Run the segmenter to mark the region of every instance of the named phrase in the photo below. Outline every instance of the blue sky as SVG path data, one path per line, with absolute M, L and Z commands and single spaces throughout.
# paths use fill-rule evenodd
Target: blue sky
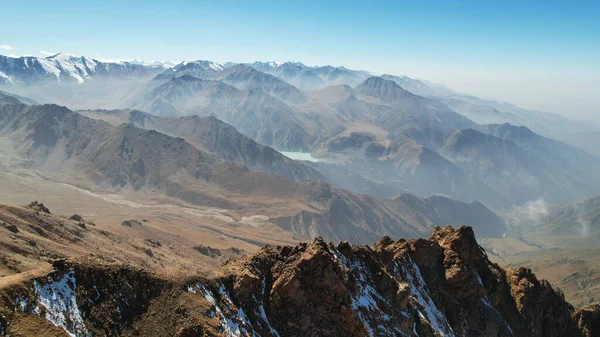
M 41 51 L 60 52 L 110 59 L 178 60 L 189 59 L 208 59 L 216 61 L 295 60 L 311 65 L 331 64 L 364 69 L 379 73 L 403 74 L 439 82 L 464 92 L 511 101 L 526 107 L 557 112 L 577 118 L 600 119 L 600 9 L 600 2 L 587 0 L 571 1 L 324 1 L 110 1 L 0 1 L 0 48 L 10 46 L 16 49 L 1 48 L 0 54 L 41 55 Z

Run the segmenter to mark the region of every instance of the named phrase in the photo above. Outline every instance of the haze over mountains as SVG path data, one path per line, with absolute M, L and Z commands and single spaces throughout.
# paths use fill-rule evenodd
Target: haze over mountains
M 123 123 L 131 123 L 139 128 L 155 130 L 165 134 L 183 138 L 200 149 L 207 151 L 224 161 L 238 163 L 252 170 L 263 171 L 277 175 L 292 181 L 326 181 L 327 179 L 316 170 L 311 168 L 300 162 L 294 161 L 286 157 L 272 148 L 262 145 L 241 134 L 233 127 L 213 117 L 200 117 L 196 115 L 172 118 L 159 117 L 137 110 L 130 110 L 94 110 L 78 111 L 82 114 L 92 118 L 105 120 L 117 125 Z
M 310 164 L 315 172 L 312 176 L 358 192 L 381 197 L 408 192 L 423 196 L 439 194 L 467 202 L 476 200 L 496 209 L 522 204 L 540 197 L 552 202 L 564 202 L 598 193 L 600 182 L 598 157 L 574 146 L 581 143 L 581 134 L 593 134 L 600 129 L 593 125 L 579 123 L 551 114 L 529 111 L 507 104 L 484 100 L 456 93 L 442 86 L 402 76 L 384 75 L 378 78 L 367 72 L 332 66 L 309 67 L 297 62 L 216 63 L 209 61 L 186 61 L 166 70 L 163 66 L 126 63 L 105 63 L 91 59 L 59 54 L 43 58 L 26 57 L 16 58 L 3 57 L 0 69 L 5 79 L 3 89 L 40 101 L 67 105 L 74 109 L 135 109 L 162 117 L 193 116 L 211 116 L 230 124 L 252 140 L 280 151 L 310 152 L 322 163 Z M 360 177 L 360 184 L 340 184 L 345 176 Z
M 600 159 L 585 149 L 561 141 L 578 142 L 569 135 L 594 135 L 596 126 L 568 120 L 558 116 L 456 93 L 442 86 L 404 76 L 380 75 L 333 66 L 310 67 L 298 62 L 217 63 L 210 61 L 188 61 L 172 66 L 134 62 L 103 62 L 89 58 L 59 54 L 48 57 L 2 58 L 2 104 L 6 104 L 4 133 L 17 145 L 17 167 L 28 167 L 50 178 L 85 186 L 112 190 L 149 190 L 195 204 L 213 207 L 248 209 L 247 199 L 260 195 L 258 207 L 269 222 L 301 236 L 369 242 L 384 234 L 411 236 L 422 234 L 450 219 L 475 226 L 478 209 L 504 209 L 542 198 L 551 204 L 600 195 Z M 437 195 L 474 205 L 460 220 L 439 210 L 450 202 Z M 286 157 L 277 151 L 310 153 L 318 162 L 299 162 Z M 271 212 L 266 205 L 274 197 L 295 201 L 292 206 Z M 493 219 L 496 225 L 479 228 L 499 236 L 504 234 L 503 224 Z M 13 104 L 57 103 L 74 110 L 48 105 L 33 108 Z M 108 123 L 82 119 L 73 110 Z M 175 151 L 158 152 L 155 142 Z M 407 198 L 407 192 L 419 197 Z

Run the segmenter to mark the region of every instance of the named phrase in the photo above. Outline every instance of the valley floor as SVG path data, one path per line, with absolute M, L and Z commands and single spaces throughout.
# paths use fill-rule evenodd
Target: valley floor
M 77 243 L 62 244 L 54 253 L 62 252 L 64 257 L 93 253 L 106 254 L 118 261 L 156 270 L 186 270 L 191 273 L 212 268 L 221 264 L 223 259 L 201 255 L 194 247 L 205 246 L 213 249 L 225 251 L 233 247 L 244 252 L 254 252 L 266 244 L 279 245 L 298 243 L 301 239 L 264 220 L 260 213 L 254 216 L 242 217 L 234 211 L 186 205 L 179 201 L 148 195 L 146 200 L 138 195 L 132 196 L 91 192 L 74 186 L 45 180 L 31 174 L 12 173 L 0 171 L 0 204 L 26 205 L 35 200 L 39 201 L 49 208 L 54 215 L 62 216 L 65 221 L 75 213 L 94 226 L 86 226 L 95 234 L 89 237 L 97 247 L 78 247 Z M 43 259 L 36 262 L 35 258 L 24 261 L 19 256 L 12 262 L 13 270 L 0 263 L 0 273 L 3 282 L 7 282 L 5 276 L 16 273 L 31 273 L 40 268 L 45 269 L 48 265 Z M 120 238 L 125 238 L 125 242 L 106 242 L 100 233 L 115 233 Z M 17 255 L 6 249 L 6 244 L 11 245 L 10 237 L 1 240 L 4 246 L 1 255 L 9 260 Z M 149 247 L 156 252 L 150 257 L 143 252 L 151 241 L 160 243 L 161 247 Z M 10 214 L 10 210 L 2 209 L 0 213 L 5 215 Z M 130 221 L 133 226 L 123 226 L 124 221 Z M 190 254 L 197 258 L 188 260 Z M 189 262 L 197 259 L 197 263 Z

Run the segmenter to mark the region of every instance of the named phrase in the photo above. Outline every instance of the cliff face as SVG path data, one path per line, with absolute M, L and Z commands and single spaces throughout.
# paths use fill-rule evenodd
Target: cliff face
M 6 287 L 1 290 L 0 335 L 25 336 L 33 332 L 37 335 L 60 335 L 83 336 L 100 335 L 119 336 L 142 335 L 208 336 L 516 336 L 598 336 L 600 308 L 592 307 L 576 311 L 564 299 L 563 295 L 544 280 L 540 281 L 527 269 L 505 270 L 490 262 L 482 248 L 477 245 L 470 227 L 452 228 L 436 228 L 428 239 L 394 241 L 385 237 L 373 247 L 328 244 L 319 239 L 292 247 L 266 247 L 255 255 L 228 261 L 213 275 L 193 278 L 159 275 L 123 266 L 107 265 L 91 259 L 74 263 L 63 261 L 55 263 L 55 271 L 49 276 Z

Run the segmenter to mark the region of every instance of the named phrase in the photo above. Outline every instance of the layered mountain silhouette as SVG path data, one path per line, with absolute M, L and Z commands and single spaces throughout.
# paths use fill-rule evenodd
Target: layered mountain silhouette
M 200 117 L 196 115 L 180 117 L 168 118 L 155 116 L 138 110 L 97 110 L 81 112 L 93 118 L 104 119 L 117 118 L 117 123 L 131 123 L 140 128 L 154 130 L 176 137 L 180 137 L 198 148 L 207 152 L 224 161 L 237 163 L 252 170 L 261 171 L 277 175 L 292 181 L 327 181 L 327 178 L 316 170 L 304 164 L 290 159 L 270 147 L 262 145 L 241 134 L 233 127 L 213 117 Z
M 282 63 L 274 62 L 253 62 L 255 63 L 245 64 L 251 66 L 259 71 L 276 76 L 287 82 L 292 84 L 302 90 L 314 90 L 333 85 L 346 84 L 352 86 L 356 85 L 371 75 L 367 72 L 348 69 L 344 67 L 326 66 L 307 66 L 299 62 L 286 62 Z M 232 66 L 237 64 L 231 63 L 225 66 Z
M 161 194 L 198 205 L 231 209 L 244 211 L 247 198 L 259 198 L 254 207 L 267 207 L 271 199 L 290 200 L 289 208 L 274 214 L 270 221 L 289 231 L 309 237 L 323 236 L 335 240 L 349 240 L 353 242 L 371 242 L 381 235 L 416 237 L 438 225 L 457 221 L 474 226 L 479 231 L 476 221 L 483 209 L 480 203 L 463 204 L 464 215 L 436 212 L 438 199 L 425 207 L 414 201 L 401 198 L 389 199 L 376 198 L 334 188 L 323 182 L 292 182 L 274 175 L 253 171 L 239 164 L 225 161 L 220 157 L 191 144 L 182 138 L 175 138 L 156 131 L 138 128 L 132 123 L 116 125 L 107 122 L 91 119 L 56 105 L 27 106 L 23 105 L 4 105 L 0 109 L 1 134 L 12 140 L 15 153 L 26 159 L 21 166 L 37 171 L 49 178 L 90 188 L 99 187 L 114 191 L 143 191 Z M 500 237 L 504 231 L 503 222 L 489 210 L 490 221 L 484 223 L 481 232 Z M 216 132 L 184 132 L 186 136 L 200 144 L 209 144 L 219 140 Z M 155 120 L 166 128 L 171 123 L 181 124 L 181 120 Z M 204 122 L 215 123 L 214 119 L 208 118 Z M 295 166 L 289 169 L 303 170 Z
M 455 111 L 462 114 L 477 123 L 482 124 L 502 124 L 507 123 L 517 126 L 524 126 L 542 136 L 562 141 L 576 146 L 598 156 L 593 147 L 588 146 L 581 138 L 581 133 L 594 134 L 600 132 L 600 126 L 590 122 L 576 121 L 551 113 L 524 109 L 509 103 L 494 101 L 458 93 L 441 85 L 425 81 L 412 79 L 405 76 L 383 75 L 382 77 L 393 81 L 411 92 L 422 96 L 439 100 Z
M 300 149 L 308 147 L 310 137 L 303 126 L 303 118 L 294 113 L 292 109 L 281 100 L 262 91 L 253 89 L 247 90 L 240 90 L 230 85 L 220 81 L 199 79 L 190 75 L 184 75 L 180 77 L 175 77 L 146 93 L 142 93 L 132 101 L 131 106 L 144 111 L 167 117 L 189 115 L 214 116 L 237 127 L 244 134 L 262 144 L 283 148 L 290 147 L 295 147 Z
M 80 203 L 95 219 L 87 221 L 88 214 L 57 216 L 37 200 L 25 207 L 0 205 L 0 335 L 28 335 L 303 336 L 598 336 L 599 306 L 576 309 L 566 302 L 563 293 L 525 268 L 504 269 L 491 261 L 474 236 L 495 252 L 521 249 L 546 259 L 544 248 L 595 248 L 600 235 L 598 210 L 600 187 L 600 160 L 581 142 L 592 142 L 598 129 L 557 116 L 457 93 L 438 84 L 403 76 L 381 75 L 334 66 L 307 66 L 298 62 L 217 63 L 198 59 L 173 65 L 115 62 L 58 54 L 48 57 L 0 57 L 0 174 L 14 180 L 2 182 L 9 189 L 27 188 L 31 194 L 73 201 L 72 191 L 101 206 Z M 592 263 L 563 258 L 550 261 L 552 268 L 570 272 L 558 284 L 569 284 L 568 298 L 592 304 L 597 282 Z
M 17 95 L 12 94 L 8 92 L 2 91 L 0 89 L 0 105 L 9 104 L 27 104 L 32 105 L 37 104 L 36 102 L 28 98 Z
M 326 180 L 343 187 L 377 196 L 390 196 L 405 192 L 426 196 L 442 195 L 468 202 L 479 200 L 490 207 L 501 209 L 542 197 L 553 203 L 597 195 L 600 184 L 598 160 L 585 152 L 559 141 L 563 140 L 594 152 L 583 135 L 594 140 L 595 126 L 582 125 L 551 114 L 525 110 L 512 105 L 459 94 L 438 84 L 394 75 L 373 76 L 367 72 L 332 66 L 310 67 L 298 62 L 217 63 L 203 60 L 183 62 L 158 74 L 158 66 L 120 63 L 102 65 L 93 60 L 62 55 L 49 58 L 35 58 L 39 64 L 51 63 L 82 78 L 83 83 L 73 86 L 65 76 L 77 77 L 60 71 L 57 79 L 47 82 L 41 65 L 30 70 L 42 77 L 29 81 L 25 90 L 13 83 L 11 92 L 43 102 L 54 101 L 78 109 L 117 108 L 141 110 L 161 117 L 212 116 L 231 125 L 253 141 L 279 151 L 311 152 L 323 169 Z M 102 76 L 101 67 L 115 72 L 114 76 Z M 93 63 L 97 65 L 95 72 L 80 72 Z M 355 177 L 356 183 L 347 183 L 348 177 Z M 248 155 L 245 164 L 252 166 Z M 30 62 L 23 58 L 18 62 Z

